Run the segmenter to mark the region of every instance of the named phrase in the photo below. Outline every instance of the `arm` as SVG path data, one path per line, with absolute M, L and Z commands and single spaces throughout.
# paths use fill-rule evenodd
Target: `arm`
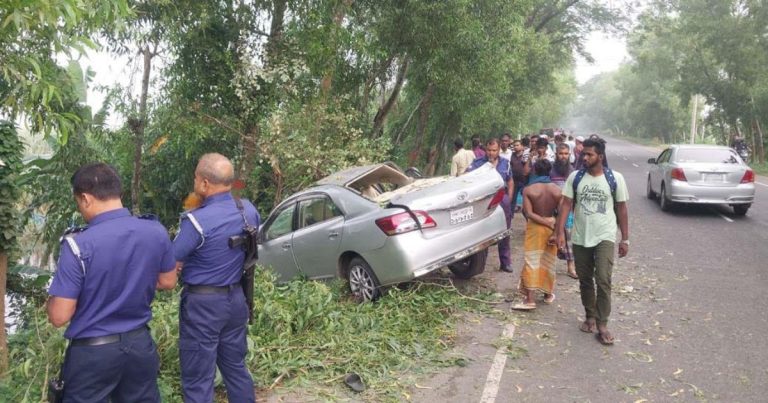
M 629 240 L 628 219 L 628 211 L 626 202 L 616 202 L 617 212 L 617 217 L 622 241 Z M 618 256 L 622 257 L 626 256 L 628 252 L 629 244 L 620 242 Z
M 176 266 L 168 272 L 160 272 L 157 283 L 156 288 L 162 290 L 167 290 L 174 289 L 177 283 L 178 279 L 178 273 L 181 269 L 181 262 L 177 262 Z
M 71 320 L 75 312 L 77 303 L 77 299 L 66 298 L 54 296 L 53 295 L 49 297 L 47 304 L 47 313 L 49 322 L 55 327 L 58 328 L 63 326 Z
M 555 231 L 553 235 L 555 238 L 556 245 L 560 248 L 565 248 L 565 223 L 569 214 L 571 213 L 573 202 L 569 197 L 563 195 L 561 198 L 558 209 L 558 215 L 557 220 L 555 226 Z
M 510 202 L 510 203 L 514 203 L 514 199 L 513 201 L 515 186 L 514 181 L 512 176 L 510 175 L 508 180 L 507 181 L 506 185 L 508 190 L 508 195 Z

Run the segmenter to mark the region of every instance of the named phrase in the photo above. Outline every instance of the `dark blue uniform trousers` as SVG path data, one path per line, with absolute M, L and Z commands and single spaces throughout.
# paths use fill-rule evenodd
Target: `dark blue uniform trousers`
M 215 368 L 218 367 L 222 375 L 230 402 L 255 402 L 255 393 L 253 380 L 245 364 L 245 358 L 247 351 L 246 330 L 248 311 L 242 289 L 238 287 L 233 287 L 226 293 L 203 294 L 191 293 L 185 289 L 182 293 L 180 311 L 180 333 L 179 344 L 183 395 L 186 403 L 208 403 L 214 401 L 214 389 Z
M 64 402 L 107 402 L 110 398 L 112 402 L 160 402 L 160 397 L 157 382 L 159 367 L 159 358 L 156 346 L 148 330 L 138 333 L 122 336 L 118 342 L 95 346 L 68 346 L 61 374 L 65 385 L 64 394 Z

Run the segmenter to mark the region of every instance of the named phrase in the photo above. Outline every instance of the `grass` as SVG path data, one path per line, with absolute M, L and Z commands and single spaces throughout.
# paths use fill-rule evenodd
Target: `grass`
M 273 273 L 258 270 L 255 291 L 255 318 L 249 329 L 247 363 L 261 392 L 279 388 L 282 394 L 296 389 L 303 399 L 342 400 L 352 397 L 340 382 L 347 372 L 357 372 L 365 382 L 368 390 L 355 397 L 365 400 L 386 401 L 402 400 L 402 389 L 413 386 L 416 376 L 429 373 L 441 367 L 466 365 L 465 358 L 449 356 L 448 350 L 452 346 L 458 314 L 463 311 L 489 312 L 490 308 L 482 301 L 494 298 L 493 294 L 478 292 L 471 296 L 462 295 L 450 282 L 437 279 L 437 283 L 415 282 L 405 286 L 392 288 L 376 303 L 359 304 L 354 302 L 341 281 L 329 283 L 299 280 L 281 285 L 275 284 Z M 0 401 L 40 401 L 48 378 L 57 375 L 66 343 L 62 336 L 63 331 L 52 328 L 45 320 L 42 307 L 34 311 L 29 326 L 13 335 L 10 341 L 11 362 L 15 363 L 0 386 Z M 172 292 L 159 293 L 153 305 L 153 319 L 150 326 L 160 354 L 161 372 L 158 382 L 164 402 L 181 402 L 178 356 L 178 324 L 179 290 Z M 221 392 L 217 399 L 223 401 L 224 396 Z

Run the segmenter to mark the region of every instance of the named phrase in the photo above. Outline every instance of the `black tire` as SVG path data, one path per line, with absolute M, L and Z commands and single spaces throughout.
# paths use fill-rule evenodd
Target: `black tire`
M 747 212 L 751 206 L 751 204 L 738 204 L 732 206 L 733 208 L 734 214 L 738 216 L 742 216 L 746 215 Z
M 449 265 L 448 267 L 457 278 L 464 279 L 469 279 L 483 272 L 485 268 L 488 251 L 486 249 L 464 259 Z
M 371 302 L 377 300 L 381 295 L 381 285 L 374 272 L 365 260 L 360 257 L 352 258 L 347 268 L 347 278 L 352 295 L 360 302 Z
M 646 195 L 648 199 L 653 200 L 656 198 L 656 193 L 652 190 L 651 183 L 651 178 L 649 174 L 647 182 L 647 191 Z
M 673 202 L 672 202 L 668 199 L 665 187 L 666 186 L 662 183 L 660 191 L 659 201 L 661 210 L 667 212 L 671 210 L 673 206 Z

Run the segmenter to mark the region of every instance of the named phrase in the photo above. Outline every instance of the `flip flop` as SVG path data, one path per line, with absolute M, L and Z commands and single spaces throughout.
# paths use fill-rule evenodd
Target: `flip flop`
M 578 275 L 568 272 L 567 271 L 566 275 L 571 278 L 573 279 L 577 279 L 579 278 Z
M 585 320 L 585 322 L 582 322 L 579 326 L 579 330 L 586 333 L 594 333 L 594 325 L 596 328 L 596 325 L 592 324 L 593 325 L 588 324 Z
M 537 307 L 535 303 L 529 304 L 527 304 L 523 302 L 519 302 L 511 307 L 511 309 L 516 310 L 521 310 L 526 311 L 533 310 Z
M 553 303 L 555 301 L 556 297 L 557 296 L 553 293 L 554 294 L 549 294 L 549 296 L 543 299 L 543 301 L 544 303 L 549 305 Z
M 354 391 L 354 392 L 359 393 L 365 391 L 365 386 L 361 378 L 358 374 L 354 373 L 348 373 L 344 379 L 344 383 Z
M 597 332 L 596 336 L 598 340 L 602 345 L 609 346 L 614 344 L 614 339 L 610 332 L 609 332 L 605 331 L 607 332 Z

